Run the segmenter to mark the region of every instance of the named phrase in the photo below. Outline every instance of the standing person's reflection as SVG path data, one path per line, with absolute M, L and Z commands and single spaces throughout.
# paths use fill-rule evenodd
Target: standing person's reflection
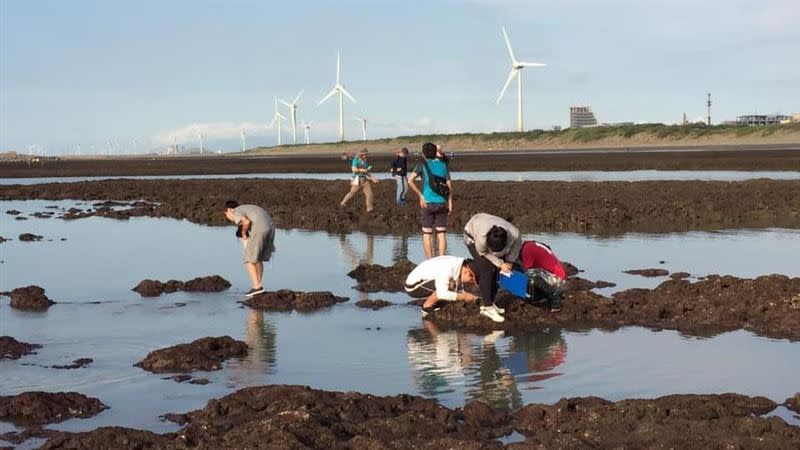
M 465 335 L 454 331 L 442 332 L 430 321 L 425 320 L 422 328 L 409 330 L 407 336 L 407 343 L 414 381 L 422 395 L 431 396 L 452 391 L 450 384 L 454 384 L 463 378 L 467 369 L 474 361 Z
M 393 262 L 404 260 L 408 260 L 408 242 L 409 240 L 407 235 L 403 235 L 394 237 L 393 249 L 392 258 Z
M 340 247 L 346 257 L 350 262 L 351 267 L 354 268 L 360 264 L 372 264 L 374 259 L 374 235 L 365 235 L 366 245 L 363 256 L 359 256 L 358 252 L 353 247 L 350 241 L 350 235 L 344 234 L 339 234 L 339 241 Z
M 265 384 L 265 375 L 273 373 L 277 360 L 277 351 L 276 347 L 277 339 L 277 333 L 274 325 L 269 319 L 265 320 L 263 311 L 250 310 L 246 317 L 244 340 L 249 347 L 248 355 L 238 365 L 229 365 L 230 381 L 236 384 L 245 386 Z

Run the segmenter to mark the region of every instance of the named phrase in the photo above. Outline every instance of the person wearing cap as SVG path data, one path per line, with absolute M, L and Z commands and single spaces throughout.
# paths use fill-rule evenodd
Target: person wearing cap
M 399 206 L 405 204 L 408 185 L 407 182 L 407 165 L 408 149 L 404 147 L 396 153 L 396 155 L 391 165 L 391 174 L 395 180 L 397 185 L 396 190 L 396 202 Z
M 351 187 L 349 191 L 342 200 L 340 204 L 343 208 L 348 202 L 359 190 L 363 190 L 366 206 L 367 214 L 373 210 L 373 202 L 372 183 L 377 183 L 378 179 L 371 175 L 372 166 L 368 163 L 368 152 L 366 148 L 352 159 L 351 168 Z
M 475 264 L 474 260 L 448 255 L 428 259 L 419 264 L 407 277 L 405 283 L 405 289 L 409 296 L 418 299 L 425 299 L 422 309 L 424 317 L 437 308 L 435 306 L 438 301 L 475 301 L 479 298 L 473 294 L 464 291 L 464 287 L 476 284 Z
M 498 282 L 497 277 L 499 272 L 510 274 L 514 264 L 519 258 L 523 242 L 519 230 L 509 222 L 499 217 L 484 213 L 478 213 L 471 217 L 464 228 L 464 241 L 477 266 L 479 283 L 482 301 L 480 313 L 496 322 L 504 322 L 502 314 L 506 311 L 493 303 L 498 290 Z

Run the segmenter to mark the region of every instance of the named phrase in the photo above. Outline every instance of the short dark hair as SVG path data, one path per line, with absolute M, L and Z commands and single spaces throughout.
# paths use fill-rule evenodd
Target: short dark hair
M 508 237 L 507 231 L 503 228 L 495 225 L 489 231 L 486 236 L 486 245 L 489 250 L 493 252 L 498 252 L 504 249 L 506 245 Z
M 437 148 L 435 144 L 429 142 L 422 145 L 422 152 L 425 158 L 428 159 L 435 159 L 437 156 Z
M 401 153 L 408 156 L 409 152 L 408 148 L 404 147 L 401 149 Z
M 229 200 L 225 202 L 225 209 L 234 209 L 238 207 L 239 205 L 239 203 L 235 200 Z

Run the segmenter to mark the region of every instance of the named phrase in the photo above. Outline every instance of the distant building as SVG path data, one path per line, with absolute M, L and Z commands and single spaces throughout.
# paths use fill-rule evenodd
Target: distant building
M 591 106 L 570 106 L 570 127 L 574 128 L 578 128 L 597 125 L 597 121 L 594 114 L 591 109 Z
M 783 121 L 791 119 L 790 116 L 776 114 L 772 115 L 749 115 L 737 116 L 736 123 L 740 125 L 757 126 L 778 125 Z
M 562 127 L 559 125 L 554 125 L 553 127 L 553 131 L 561 131 Z

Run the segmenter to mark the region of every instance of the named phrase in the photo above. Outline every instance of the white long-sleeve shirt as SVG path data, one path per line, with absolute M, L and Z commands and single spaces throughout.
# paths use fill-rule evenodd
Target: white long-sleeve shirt
M 454 286 L 460 286 L 461 269 L 465 258 L 448 255 L 431 258 L 421 263 L 407 276 L 406 285 L 415 285 L 432 280 L 434 280 L 437 297 L 441 300 L 453 301 L 457 300 L 458 290 L 451 290 L 451 280 Z

